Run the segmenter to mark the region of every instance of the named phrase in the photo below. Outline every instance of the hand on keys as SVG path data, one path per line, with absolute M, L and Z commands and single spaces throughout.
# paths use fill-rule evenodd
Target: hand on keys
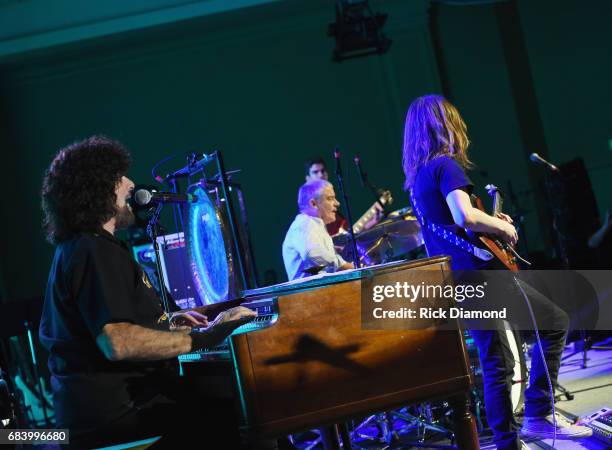
M 192 338 L 192 351 L 200 349 L 204 347 L 211 347 L 219 344 L 233 332 L 238 327 L 253 320 L 257 316 L 256 312 L 246 307 L 238 306 L 222 312 L 205 328 L 200 328 L 199 331 L 192 331 L 190 334 Z

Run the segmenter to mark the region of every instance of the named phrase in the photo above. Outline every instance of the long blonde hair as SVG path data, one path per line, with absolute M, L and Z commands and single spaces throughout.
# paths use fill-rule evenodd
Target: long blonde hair
M 404 185 L 405 190 L 410 188 L 414 182 L 418 169 L 429 160 L 442 155 L 449 155 L 459 162 L 466 169 L 473 165 L 468 158 L 467 149 L 470 143 L 467 134 L 467 127 L 458 110 L 447 100 L 443 97 L 438 95 L 426 95 L 413 100 L 408 110 L 405 122 L 403 154 L 403 168 L 406 178 Z

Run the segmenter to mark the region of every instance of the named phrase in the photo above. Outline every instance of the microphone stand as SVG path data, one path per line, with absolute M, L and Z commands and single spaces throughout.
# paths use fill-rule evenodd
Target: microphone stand
M 570 265 L 568 257 L 564 233 L 558 228 L 557 219 L 560 213 L 559 210 L 559 197 L 564 193 L 565 188 L 558 172 L 552 171 L 547 166 L 544 175 L 544 180 L 546 192 L 551 208 L 551 212 L 553 221 L 552 225 L 554 234 L 557 242 L 557 249 L 559 253 L 560 262 L 562 270 L 570 270 Z
M 165 279 L 161 264 L 161 260 L 158 239 L 159 229 L 158 231 L 160 213 L 163 207 L 163 203 L 159 203 L 156 208 L 147 226 L 147 233 L 151 240 L 154 248 L 156 260 L 156 266 L 160 287 L 160 294 L 165 312 L 168 317 L 168 322 L 170 312 L 169 305 L 169 301 L 167 296 Z
M 386 206 L 381 202 L 378 190 L 370 181 L 366 172 L 362 169 L 360 157 L 357 154 L 354 158 L 354 161 L 357 167 L 360 177 L 362 185 L 368 187 L 374 198 L 376 203 L 382 208 L 383 213 L 383 217 L 386 217 L 388 214 Z
M 344 209 L 348 223 L 351 245 L 355 268 L 361 267 L 356 241 L 353 229 L 353 222 L 347 193 L 344 184 L 340 161 L 340 153 L 337 147 L 334 151 L 334 158 L 336 163 L 335 170 L 336 177 L 338 181 L 338 185 L 344 202 Z
M 171 188 L 172 192 L 179 194 L 179 185 L 177 181 L 178 179 L 183 178 L 189 179 L 192 174 L 192 170 L 197 160 L 197 153 L 190 153 L 187 157 L 187 166 L 179 169 L 165 176 L 162 181 Z M 184 232 L 185 227 L 184 226 L 183 215 L 181 207 L 179 204 L 173 206 L 173 212 L 175 227 L 178 232 L 180 230 Z M 179 219 L 180 221 L 180 227 L 179 224 Z

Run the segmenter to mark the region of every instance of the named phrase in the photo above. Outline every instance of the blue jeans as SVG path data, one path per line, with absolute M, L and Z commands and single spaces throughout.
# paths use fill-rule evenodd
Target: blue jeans
M 493 432 L 496 445 L 499 450 L 511 450 L 520 449 L 520 442 L 518 434 L 519 427 L 514 417 L 510 396 L 514 364 L 514 359 L 507 338 L 505 329 L 501 320 L 496 322 L 490 329 L 474 329 L 470 331 L 478 348 L 483 375 L 486 413 L 488 423 Z M 530 302 L 538 322 L 546 323 L 550 329 L 539 331 L 542 347 L 553 388 L 556 384 L 560 366 L 560 359 L 564 348 L 569 322 L 567 314 L 544 295 L 525 282 L 519 281 Z M 542 360 L 539 348 L 535 346 L 533 351 L 529 383 L 525 393 L 525 417 L 541 417 L 551 414 L 553 397 L 551 398 L 545 367 Z M 528 308 L 519 289 L 514 285 L 510 284 L 505 288 L 516 291 L 516 301 L 508 304 L 509 309 Z M 471 321 L 465 321 L 469 329 Z

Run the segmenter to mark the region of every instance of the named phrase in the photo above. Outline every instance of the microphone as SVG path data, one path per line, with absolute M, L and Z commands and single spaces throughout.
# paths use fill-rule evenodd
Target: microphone
M 362 170 L 360 159 L 359 155 L 355 155 L 354 158 L 354 162 L 357 168 L 360 179 L 361 185 L 363 187 L 365 186 L 366 182 L 365 176 Z
M 542 164 L 546 166 L 547 168 L 553 172 L 559 172 L 559 168 L 551 163 L 542 158 L 539 154 L 534 152 L 529 157 L 529 158 L 532 162 Z
M 133 194 L 133 199 L 136 204 L 140 206 L 144 206 L 156 204 L 175 203 L 191 203 L 199 201 L 196 196 L 188 194 L 179 194 L 168 192 L 160 192 L 152 190 L 140 189 Z
M 335 147 L 333 152 L 333 156 L 335 161 L 335 172 L 337 176 L 341 176 L 341 172 L 340 161 L 341 154 L 339 148 Z

